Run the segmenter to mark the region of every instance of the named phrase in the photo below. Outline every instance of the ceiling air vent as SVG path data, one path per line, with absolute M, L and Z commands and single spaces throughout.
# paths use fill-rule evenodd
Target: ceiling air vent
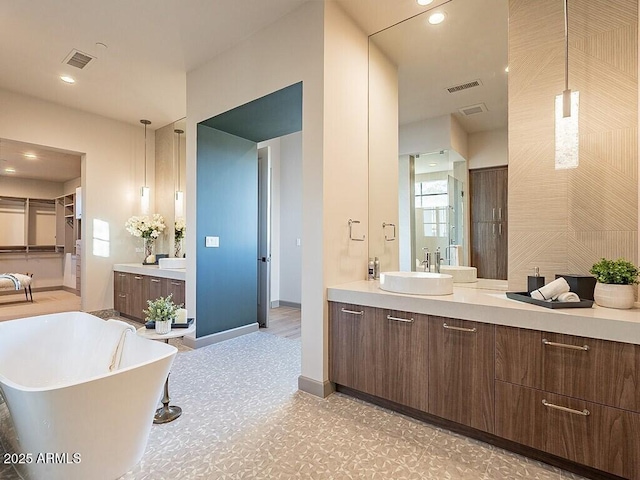
M 485 112 L 489 111 L 484 103 L 479 103 L 481 104 L 472 105 L 460 108 L 458 111 L 464 116 L 468 116 Z
M 452 86 L 447 88 L 448 93 L 454 93 L 471 88 L 477 87 L 482 85 L 481 81 L 479 80 L 473 80 L 473 81 L 462 84 Z
M 84 69 L 95 57 L 92 56 L 74 49 L 70 53 L 64 60 L 63 63 L 80 69 Z

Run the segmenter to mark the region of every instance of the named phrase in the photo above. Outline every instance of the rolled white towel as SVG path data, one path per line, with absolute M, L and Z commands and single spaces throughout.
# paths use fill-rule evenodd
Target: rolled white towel
M 580 300 L 579 296 L 574 292 L 564 292 L 566 293 L 559 294 L 557 298 L 558 302 L 579 302 Z
M 531 292 L 531 297 L 540 300 L 550 300 L 559 295 L 566 292 L 570 292 L 570 287 L 566 280 L 562 277 L 557 279 L 538 289 Z

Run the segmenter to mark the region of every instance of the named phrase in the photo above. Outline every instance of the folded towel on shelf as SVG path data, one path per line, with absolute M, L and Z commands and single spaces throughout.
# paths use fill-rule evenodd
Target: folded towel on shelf
M 556 299 L 560 302 L 579 302 L 580 300 L 579 296 L 576 293 L 572 292 L 564 292 L 566 293 L 559 294 Z
M 563 293 L 570 291 L 570 287 L 566 280 L 562 277 L 557 279 L 538 289 L 531 292 L 531 297 L 538 300 L 551 300 L 556 297 Z

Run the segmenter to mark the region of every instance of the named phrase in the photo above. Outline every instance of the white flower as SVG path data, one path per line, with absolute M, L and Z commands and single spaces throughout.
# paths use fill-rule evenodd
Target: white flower
M 154 214 L 151 219 L 147 216 L 133 216 L 126 222 L 125 227 L 127 231 L 135 237 L 152 238 L 158 238 L 160 234 L 166 227 L 163 217 L 158 214 Z

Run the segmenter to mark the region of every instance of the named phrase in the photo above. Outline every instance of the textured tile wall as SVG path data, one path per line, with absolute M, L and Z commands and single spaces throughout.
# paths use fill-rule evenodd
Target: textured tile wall
M 637 0 L 569 0 L 569 88 L 580 91 L 579 144 L 579 167 L 571 170 L 555 170 L 554 119 L 554 100 L 564 89 L 564 27 L 563 2 L 555 0 L 509 0 L 509 290 L 526 289 L 526 277 L 538 265 L 542 275 L 552 279 L 555 273 L 587 273 L 592 264 L 601 257 L 623 258 L 638 263 L 638 4 Z

